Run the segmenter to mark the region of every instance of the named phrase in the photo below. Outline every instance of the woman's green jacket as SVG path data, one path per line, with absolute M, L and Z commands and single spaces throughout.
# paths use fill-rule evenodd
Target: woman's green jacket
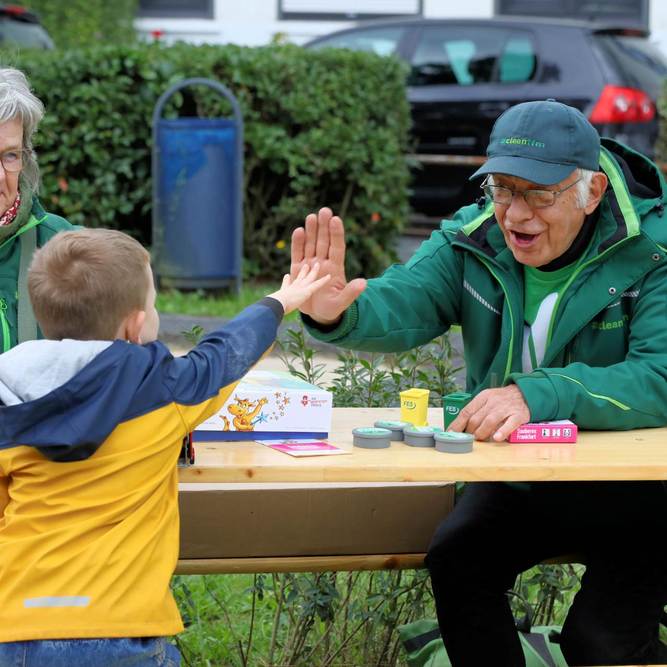
M 60 231 L 75 228 L 63 218 L 45 211 L 36 196 L 25 196 L 21 204 L 17 216 L 11 224 L 0 228 L 0 352 L 4 352 L 21 342 L 41 337 L 32 310 L 27 288 L 27 273 L 34 250 L 43 245 L 53 236 Z M 22 187 L 22 197 L 26 193 Z

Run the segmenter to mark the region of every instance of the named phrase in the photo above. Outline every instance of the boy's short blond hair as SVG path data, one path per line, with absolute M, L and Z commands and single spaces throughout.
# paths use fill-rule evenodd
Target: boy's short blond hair
M 150 265 L 150 254 L 134 239 L 119 231 L 103 229 L 84 229 L 58 233 L 35 253 L 28 273 L 28 288 L 35 316 L 44 335 L 49 339 L 110 340 L 114 339 L 125 317 L 135 310 L 145 310 L 149 287 L 146 268 Z

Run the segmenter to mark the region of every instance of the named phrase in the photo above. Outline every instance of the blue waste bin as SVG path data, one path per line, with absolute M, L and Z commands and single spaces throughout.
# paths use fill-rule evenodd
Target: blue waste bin
M 193 78 L 175 84 L 160 97 L 153 112 L 153 266 L 159 284 L 172 287 L 212 289 L 232 285 L 239 291 L 241 285 L 243 229 L 242 206 L 243 184 L 243 124 L 239 106 L 234 96 L 225 86 L 213 80 Z M 233 118 L 186 118 L 166 119 L 161 117 L 166 102 L 176 91 L 191 85 L 208 85 L 230 101 Z

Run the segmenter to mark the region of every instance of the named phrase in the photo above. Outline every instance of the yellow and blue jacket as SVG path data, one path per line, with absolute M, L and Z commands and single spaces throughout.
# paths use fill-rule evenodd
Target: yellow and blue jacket
M 269 297 L 249 307 L 222 328 L 206 336 L 189 354 L 175 359 L 161 342 L 135 346 L 122 341 L 29 341 L 0 356 L 0 619 L 0 642 L 41 639 L 158 636 L 176 633 L 184 629 L 168 584 L 178 558 L 179 532 L 177 462 L 184 436 L 220 408 L 236 384 L 273 344 L 282 315 L 282 305 Z

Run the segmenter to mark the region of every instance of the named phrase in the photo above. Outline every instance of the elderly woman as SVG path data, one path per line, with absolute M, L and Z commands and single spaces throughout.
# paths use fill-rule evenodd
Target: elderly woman
M 36 195 L 39 183 L 39 171 L 32 145 L 32 138 L 44 113 L 43 103 L 31 92 L 26 76 L 15 68 L 0 69 L 0 342 L 0 352 L 4 352 L 18 343 L 38 337 L 38 330 L 27 292 L 27 271 L 33 252 L 58 232 L 72 227 L 64 218 L 45 212 Z

